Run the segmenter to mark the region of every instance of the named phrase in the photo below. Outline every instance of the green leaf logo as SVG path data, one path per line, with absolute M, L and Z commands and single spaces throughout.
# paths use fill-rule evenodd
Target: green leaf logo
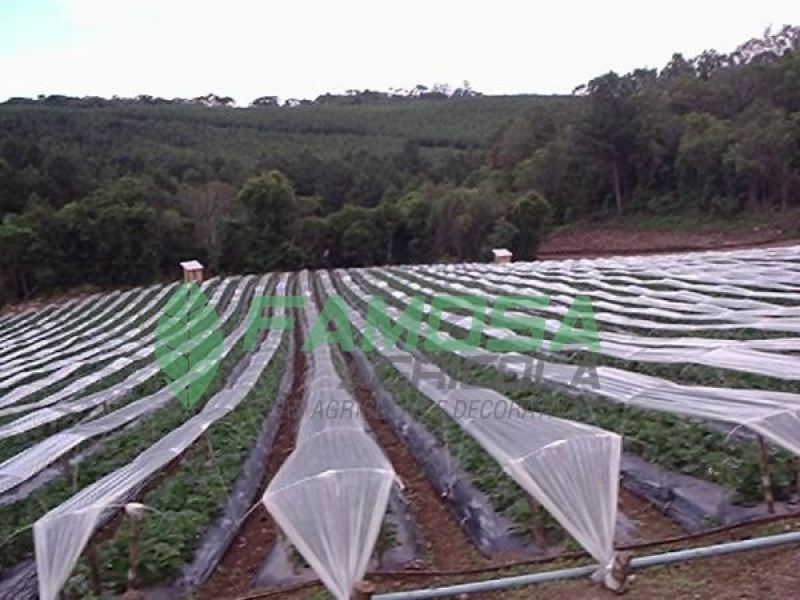
M 216 373 L 223 346 L 224 339 L 218 315 L 196 282 L 184 282 L 167 302 L 156 329 L 154 349 L 157 361 L 162 371 L 169 380 L 169 389 L 187 409 L 195 405 L 209 387 Z

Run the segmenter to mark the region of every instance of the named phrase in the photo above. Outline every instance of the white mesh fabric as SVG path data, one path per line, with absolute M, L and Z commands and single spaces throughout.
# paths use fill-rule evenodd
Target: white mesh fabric
M 349 600 L 354 585 L 362 579 L 381 529 L 395 475 L 393 468 L 379 446 L 368 433 L 352 396 L 342 386 L 327 345 L 317 345 L 307 356 L 306 384 L 303 411 L 299 424 L 296 447 L 270 483 L 262 498 L 263 503 L 278 525 L 335 597 L 340 600 Z M 306 307 L 307 322 L 312 325 L 319 315 L 313 305 Z M 301 277 L 301 291 L 308 296 L 308 272 Z
M 519 485 L 545 507 L 562 526 L 603 566 L 608 565 L 614 557 L 613 542 L 617 511 L 621 440 L 620 436 L 595 427 L 526 411 L 499 393 L 491 389 L 465 385 L 451 378 L 430 363 L 425 365 L 426 378 L 419 378 L 416 359 L 406 351 L 375 344 L 375 350 L 384 356 L 414 386 L 455 421 L 484 448 Z M 366 323 L 359 311 L 354 309 L 349 316 L 355 328 L 363 333 Z M 326 273 L 319 276 L 327 295 L 336 294 Z M 346 287 L 354 286 L 346 274 L 341 277 Z M 471 412 L 468 407 L 478 407 Z
M 0 493 L 4 493 L 33 477 L 77 446 L 91 439 L 113 431 L 159 408 L 174 398 L 174 391 L 187 388 L 193 380 L 215 365 L 200 361 L 196 364 L 192 371 L 176 382 L 169 388 L 163 388 L 154 393 L 139 399 L 117 410 L 59 432 L 19 453 L 0 464 Z M 143 381 L 159 373 L 159 365 L 152 364 L 132 374 L 110 391 L 104 390 L 55 408 L 41 409 L 0 427 L 0 439 L 12 436 L 56 420 L 66 414 L 84 411 L 104 403 L 110 407 L 114 401 Z M 222 325 L 230 320 L 235 313 L 251 278 L 246 278 L 241 281 L 221 318 Z M 230 336 L 224 343 L 222 356 L 227 355 L 240 337 L 243 330 L 241 325 L 236 335 Z M 211 335 L 214 331 L 207 331 L 205 337 Z M 210 306 L 204 310 L 213 310 Z
M 64 503 L 48 512 L 34 524 L 34 537 L 40 600 L 54 600 L 69 576 L 101 518 L 107 510 L 113 510 L 135 490 L 197 440 L 200 435 L 244 400 L 263 371 L 271 361 L 282 339 L 281 331 L 271 331 L 264 342 L 254 354 L 243 374 L 232 387 L 226 387 L 208 401 L 200 412 L 146 450 L 129 464 L 109 474 L 76 494 Z M 225 341 L 228 350 L 244 336 L 248 327 L 248 319 L 243 319 L 241 324 Z M 265 278 L 257 287 L 256 294 L 262 295 L 268 282 Z M 278 286 L 279 294 L 284 291 L 287 277 L 283 276 Z
M 800 428 L 785 427 L 783 423 L 794 423 L 800 414 L 800 394 L 749 389 L 721 388 L 679 384 L 660 378 L 611 367 L 596 367 L 599 383 L 598 388 L 582 387 L 580 391 L 617 402 L 675 414 L 743 426 L 757 432 L 793 453 L 800 456 Z M 549 383 L 570 388 L 575 381 L 580 381 L 579 373 L 583 367 L 579 365 L 556 363 L 537 358 L 535 370 L 531 368 L 531 358 L 515 353 L 494 353 L 479 349 L 456 352 L 467 358 L 519 377 L 531 379 L 537 383 Z M 470 317 L 456 316 L 444 311 L 441 320 L 459 328 L 468 327 Z M 483 331 L 489 338 L 516 339 L 522 337 L 509 331 L 486 327 Z M 342 278 L 355 295 L 365 300 L 368 296 L 346 273 Z M 381 288 L 401 301 L 407 297 L 403 292 L 390 289 L 384 282 Z M 387 313 L 395 320 L 401 315 L 399 310 L 387 303 Z M 448 334 L 438 331 L 437 338 L 444 340 L 453 339 Z M 369 274 L 363 273 L 364 280 L 375 281 Z

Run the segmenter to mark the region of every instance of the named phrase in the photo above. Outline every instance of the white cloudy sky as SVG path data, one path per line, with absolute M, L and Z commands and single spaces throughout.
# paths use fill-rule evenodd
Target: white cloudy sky
M 145 93 L 166 97 L 203 95 L 209 92 L 232 96 L 243 104 L 260 95 L 312 98 L 327 91 L 340 92 L 350 88 L 385 89 L 443 82 L 458 85 L 464 80 L 483 93 L 569 93 L 574 87 L 609 70 L 624 72 L 640 66 L 662 67 L 675 50 L 692 57 L 708 47 L 727 52 L 771 25 L 800 24 L 800 1 L 762 0 L 755 2 L 687 0 L 660 2 L 609 0 L 493 1 L 409 0 L 390 2 L 373 0 L 0 0 L 0 98 L 46 94 L 129 96 Z

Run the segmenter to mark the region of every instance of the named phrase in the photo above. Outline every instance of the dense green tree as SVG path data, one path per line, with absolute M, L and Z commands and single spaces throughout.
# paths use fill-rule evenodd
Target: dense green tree
M 513 206 L 508 220 L 517 230 L 512 239 L 512 247 L 515 257 L 521 260 L 535 260 L 538 247 L 545 238 L 550 229 L 552 222 L 552 210 L 547 200 L 537 193 L 529 193 L 515 202 Z

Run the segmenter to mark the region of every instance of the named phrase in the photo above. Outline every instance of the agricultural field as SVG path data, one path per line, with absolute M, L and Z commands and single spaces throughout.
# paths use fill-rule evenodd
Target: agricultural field
M 616 582 L 619 553 L 647 554 L 653 547 L 685 548 L 744 527 L 795 527 L 800 514 L 800 247 L 508 264 L 446 264 L 261 274 L 134 288 L 0 316 L 0 599 L 159 598 L 344 598 L 376 588 L 375 597 L 410 590 L 572 565 L 594 565 L 607 586 Z M 632 584 L 648 597 L 680 597 L 659 572 L 642 570 Z M 604 597 L 603 586 L 586 577 L 543 597 Z M 539 588 L 469 597 L 538 597 Z

